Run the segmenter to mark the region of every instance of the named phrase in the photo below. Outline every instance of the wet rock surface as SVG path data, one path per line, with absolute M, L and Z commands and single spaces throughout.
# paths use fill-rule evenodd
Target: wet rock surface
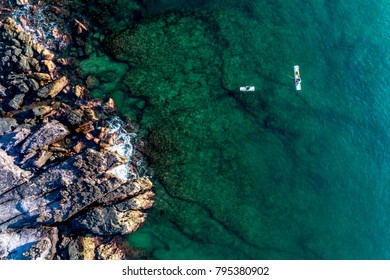
M 62 68 L 65 61 L 57 62 L 55 53 L 33 40 L 31 36 L 10 17 L 0 22 L 0 164 L 3 174 L 0 178 L 0 259 L 122 259 L 131 257 L 131 251 L 121 239 L 122 235 L 132 233 L 144 223 L 148 211 L 153 205 L 153 185 L 147 177 L 132 179 L 120 177 L 112 170 L 119 166 L 130 166 L 129 160 L 112 149 L 117 135 L 109 131 L 108 124 L 116 108 L 112 98 L 106 102 L 86 97 L 86 86 L 77 82 L 79 78 L 69 75 L 69 69 Z M 30 1 L 16 1 L 16 5 L 27 5 Z M 84 33 L 87 27 L 79 21 L 78 25 Z

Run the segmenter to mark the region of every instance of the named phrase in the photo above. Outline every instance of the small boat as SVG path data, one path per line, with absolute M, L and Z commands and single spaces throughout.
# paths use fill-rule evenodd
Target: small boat
M 243 92 L 251 92 L 255 91 L 255 86 L 243 86 L 245 87 L 240 87 L 240 91 Z
M 301 90 L 301 81 L 299 67 L 300 66 L 296 65 L 294 66 L 294 70 L 295 84 L 296 90 Z

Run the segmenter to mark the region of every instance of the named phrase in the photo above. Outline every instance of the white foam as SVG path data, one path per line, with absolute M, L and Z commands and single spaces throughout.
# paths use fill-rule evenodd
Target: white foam
M 131 170 L 129 166 L 132 162 L 132 158 L 136 152 L 134 148 L 133 144 L 137 138 L 137 134 L 128 132 L 122 127 L 126 124 L 118 117 L 114 117 L 108 124 L 109 134 L 117 134 L 114 144 L 110 149 L 110 150 L 114 151 L 123 156 L 129 161 L 124 164 L 114 168 L 109 171 L 122 179 L 135 179 L 139 177 L 138 173 Z M 136 163 L 137 166 L 140 165 L 142 160 Z
M 25 30 L 31 34 L 34 41 L 39 42 L 48 47 L 46 44 L 49 38 L 52 38 L 52 31 L 57 25 L 55 22 L 47 20 L 48 18 L 45 11 L 48 7 L 38 9 L 33 11 L 33 5 L 28 4 L 23 6 L 14 6 L 11 16 L 17 23 L 23 26 Z M 28 25 L 23 25 L 20 20 L 20 17 L 27 19 Z

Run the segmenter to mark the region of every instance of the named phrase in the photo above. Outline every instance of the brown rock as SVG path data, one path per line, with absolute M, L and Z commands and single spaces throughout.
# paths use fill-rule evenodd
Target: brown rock
M 106 103 L 104 103 L 103 108 L 104 110 L 108 112 L 112 112 L 116 110 L 116 106 L 114 100 L 111 98 L 110 97 Z
M 45 165 L 48 160 L 50 159 L 53 154 L 53 152 L 49 151 L 42 151 L 39 156 L 37 160 L 35 160 L 33 165 L 38 168 L 40 168 L 44 165 Z
M 55 63 L 51 60 L 42 60 L 41 62 L 43 65 L 47 70 L 50 74 L 52 74 L 56 68 L 56 67 Z
M 96 246 L 100 244 L 99 243 L 98 239 L 95 237 L 87 237 L 79 236 L 70 242 L 68 246 L 68 253 L 71 260 L 94 260 L 95 258 L 95 252 Z
M 32 48 L 39 54 L 43 53 L 42 52 L 45 48 L 44 46 L 38 43 L 34 43 L 36 42 L 32 43 Z
M 62 77 L 47 85 L 46 85 L 36 92 L 39 97 L 45 98 L 49 97 L 53 98 L 59 94 L 68 83 L 68 79 L 64 76 Z
M 94 127 L 92 121 L 90 121 L 88 122 L 83 124 L 75 130 L 77 133 L 81 133 L 79 132 L 86 134 L 94 130 Z
M 29 74 L 28 76 L 35 79 L 39 81 L 43 81 L 46 82 L 51 80 L 51 78 L 49 74 L 45 73 L 31 73 L 33 74 Z
M 94 139 L 94 136 L 92 134 L 88 133 L 86 133 L 85 136 L 86 139 L 89 140 L 89 141 Z
M 125 208 L 121 210 L 121 205 L 120 203 L 117 207 L 118 210 L 126 211 L 126 209 L 139 210 L 143 210 L 148 209 L 152 207 L 154 203 L 153 198 L 154 200 L 154 192 L 150 191 L 148 191 L 144 193 L 132 198 L 129 200 L 124 204 Z
M 127 258 L 127 254 L 126 254 L 130 249 L 125 247 L 123 240 L 121 240 L 119 236 L 115 236 L 109 243 L 99 245 L 96 249 L 96 255 L 97 253 L 96 259 L 101 260 L 123 260 Z
M 76 153 L 80 153 L 84 146 L 84 145 L 80 140 L 73 148 L 73 149 Z
M 80 98 L 83 96 L 84 96 L 85 89 L 84 87 L 80 85 L 76 85 L 75 88 L 75 95 Z
M 89 119 L 94 122 L 98 121 L 98 118 L 97 118 L 95 113 L 94 110 L 91 109 L 91 108 L 87 108 L 84 110 L 85 114 L 88 118 Z
M 46 49 L 43 49 L 41 53 L 41 54 L 45 59 L 46 60 L 53 60 L 55 56 L 54 53 Z

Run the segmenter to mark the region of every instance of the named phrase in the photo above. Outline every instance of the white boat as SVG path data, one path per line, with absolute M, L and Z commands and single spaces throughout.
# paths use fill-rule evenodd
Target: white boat
M 301 90 L 301 81 L 299 67 L 300 66 L 296 65 L 294 66 L 294 70 L 295 84 L 296 90 Z
M 245 87 L 240 87 L 240 91 L 243 92 L 251 92 L 255 91 L 255 86 L 243 86 Z

